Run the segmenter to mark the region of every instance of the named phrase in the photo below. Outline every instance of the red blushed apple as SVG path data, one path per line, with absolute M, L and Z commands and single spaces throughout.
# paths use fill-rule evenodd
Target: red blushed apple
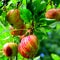
M 55 20 L 60 21 L 60 9 L 51 9 L 47 11 L 45 15 L 46 18 L 53 19 L 57 19 Z
M 56 9 L 51 9 L 47 11 L 45 15 L 45 17 L 51 19 L 55 19 L 58 14 Z
M 25 33 L 25 30 L 24 30 L 26 27 L 23 21 L 20 16 L 20 11 L 17 9 L 13 9 L 9 11 L 8 10 L 7 17 L 7 21 L 15 28 L 11 31 L 12 35 L 21 35 Z M 16 29 L 16 30 L 15 31 L 15 29 Z
M 30 35 L 28 36 L 27 36 L 23 38 L 22 38 L 21 42 L 18 47 L 18 50 L 21 55 L 26 58 L 30 58 L 34 57 L 37 53 L 39 46 L 38 48 L 39 44 L 37 38 L 35 35 Z
M 21 29 L 15 29 L 11 30 L 11 34 L 15 36 L 20 35 L 21 35 L 25 34 L 26 30 L 25 29 L 25 25 L 23 25 L 19 28 Z
M 19 21 L 16 21 L 20 19 L 20 13 L 18 9 L 13 9 L 7 12 L 7 21 L 9 21 L 9 23 L 15 23 Z
M 17 9 L 13 9 L 7 12 L 7 21 L 13 26 L 17 25 L 18 24 L 20 28 L 20 24 L 21 26 L 23 23 L 23 22 L 20 16 L 20 11 Z M 16 28 L 17 28 L 17 27 L 16 26 Z
M 16 56 L 16 55 L 18 51 L 17 47 L 18 49 L 18 47 L 16 43 L 15 43 L 9 42 L 11 43 L 6 43 L 3 48 L 3 51 L 4 53 L 7 57 Z

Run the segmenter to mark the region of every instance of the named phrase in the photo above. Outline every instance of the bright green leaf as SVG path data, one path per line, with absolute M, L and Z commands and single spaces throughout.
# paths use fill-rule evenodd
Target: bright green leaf
M 55 54 L 51 54 L 52 58 L 55 60 L 60 60 L 60 57 L 59 56 Z
M 27 23 L 30 22 L 30 21 L 32 17 L 32 16 L 31 12 L 27 9 L 21 9 L 21 14 L 20 12 L 21 16 L 21 17 L 24 21 L 25 22 Z
M 12 2 L 13 3 L 15 4 L 19 1 L 17 0 L 11 0 Z

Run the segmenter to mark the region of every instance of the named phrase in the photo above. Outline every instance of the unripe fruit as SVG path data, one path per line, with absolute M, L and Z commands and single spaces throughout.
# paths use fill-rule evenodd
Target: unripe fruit
M 21 55 L 26 58 L 32 58 L 37 54 L 38 48 L 38 41 L 36 36 L 34 35 L 30 35 L 25 37 L 21 40 L 21 42 L 18 47 L 18 50 Z
M 3 51 L 4 53 L 7 57 L 16 56 L 16 55 L 18 51 L 18 47 L 16 43 L 15 43 L 9 42 L 11 43 L 6 43 L 3 48 Z
M 20 27 L 23 23 L 22 19 L 21 19 L 19 10 L 17 9 L 13 9 L 9 11 L 8 10 L 7 17 L 7 21 L 13 26 L 15 26 L 16 29 L 17 27 L 17 26 L 14 25 L 19 25 L 18 27 L 21 28 Z
M 26 28 L 25 24 L 23 22 L 20 16 L 20 13 L 18 9 L 13 9 L 11 10 L 7 13 L 7 20 L 15 29 L 13 29 L 11 32 L 12 35 L 23 35 L 25 33 L 25 30 L 24 29 Z M 15 30 L 16 29 L 16 30 Z

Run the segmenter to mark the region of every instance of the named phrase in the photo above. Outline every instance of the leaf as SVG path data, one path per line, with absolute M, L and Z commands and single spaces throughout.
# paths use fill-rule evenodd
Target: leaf
M 38 56 L 33 59 L 35 60 L 40 60 L 40 56 Z
M 0 9 L 0 16 L 2 13 L 4 11 Z
M 60 55 L 60 48 L 59 46 L 56 50 L 56 53 Z
M 13 4 L 16 4 L 18 1 L 19 0 L 11 0 Z
M 22 2 L 25 6 L 26 4 L 26 0 L 23 0 Z
M 45 9 L 46 5 L 46 2 L 45 1 L 41 1 L 37 0 L 33 2 L 34 8 L 35 15 L 37 13 L 38 13 L 44 9 Z
M 2 1 L 0 1 L 0 7 L 3 6 Z
M 55 22 L 49 25 L 51 28 L 55 28 L 55 26 L 58 31 L 60 28 L 60 22 Z
M 60 0 L 52 0 L 55 6 L 56 6 L 57 8 L 58 4 L 60 4 Z
M 32 17 L 32 13 L 27 9 L 24 8 L 20 10 L 22 11 L 20 12 L 21 16 L 20 14 L 21 17 L 24 21 L 26 23 L 30 22 L 30 21 Z
M 60 4 L 59 4 L 57 8 L 60 8 Z
M 40 10 L 43 10 L 46 6 L 46 2 L 44 1 L 43 0 L 40 4 Z
M 60 57 L 59 56 L 55 54 L 51 54 L 51 57 L 55 60 L 60 60 Z
M 56 27 L 57 30 L 60 30 L 60 22 L 57 22 Z

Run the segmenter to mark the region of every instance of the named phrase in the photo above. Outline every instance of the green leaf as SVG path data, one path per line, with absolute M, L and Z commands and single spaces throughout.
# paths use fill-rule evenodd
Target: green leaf
M 40 6 L 40 2 L 42 1 L 38 0 L 36 0 L 33 2 L 34 8 L 35 13 L 39 12 L 41 7 Z
M 60 22 L 57 22 L 56 26 L 56 30 L 60 30 Z
M 22 2 L 25 6 L 26 4 L 26 0 L 23 0 Z
M 57 8 L 60 8 L 60 4 L 59 4 Z
M 37 0 L 33 2 L 34 8 L 34 12 L 35 14 L 38 13 L 46 8 L 46 2 L 45 1 L 41 1 Z
M 40 56 L 38 56 L 33 59 L 35 60 L 40 60 Z
M 19 0 L 11 0 L 13 4 L 16 4 L 18 1 Z
M 4 5 L 3 4 L 1 0 L 0 3 L 0 7 Z
M 40 11 L 44 9 L 45 7 L 46 9 L 46 2 L 45 1 L 41 1 L 40 6 Z
M 60 0 L 52 0 L 55 6 L 56 6 L 57 8 L 58 4 L 60 4 Z
M 32 13 L 27 9 L 24 8 L 20 10 L 21 17 L 24 21 L 26 23 L 30 22 L 30 21 L 32 17 Z
M 60 57 L 59 56 L 55 54 L 51 54 L 52 58 L 55 60 L 60 60 Z
M 49 25 L 51 28 L 55 28 L 55 26 L 58 31 L 60 28 L 60 22 L 55 22 Z

